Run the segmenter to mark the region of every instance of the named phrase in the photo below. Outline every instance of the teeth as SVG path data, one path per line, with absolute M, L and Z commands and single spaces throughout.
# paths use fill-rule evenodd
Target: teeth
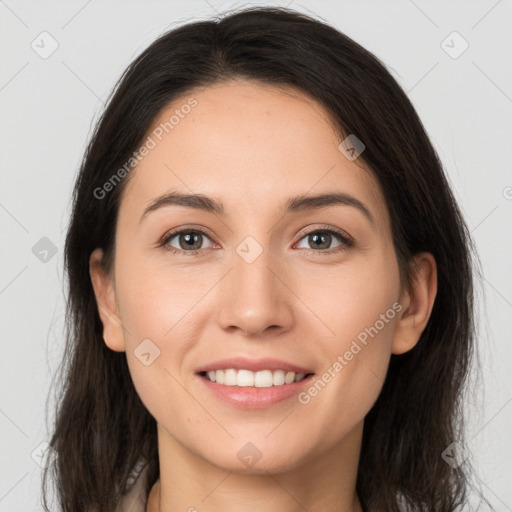
M 273 385 L 281 385 L 285 384 L 285 372 L 282 370 L 276 370 L 273 374 Z
M 208 371 L 205 376 L 210 381 L 229 386 L 250 387 L 256 387 L 260 388 L 277 386 L 299 382 L 305 378 L 305 373 L 286 372 L 283 370 L 278 370 L 274 371 L 266 370 L 255 372 L 243 369 L 239 370 L 231 369 L 224 370 Z
M 236 386 L 237 384 L 237 372 L 233 369 L 226 369 L 224 373 L 224 385 L 232 386 Z
M 251 387 L 254 386 L 255 380 L 255 374 L 251 371 L 243 370 L 239 370 L 237 375 L 236 376 L 236 380 L 235 385 L 247 387 Z

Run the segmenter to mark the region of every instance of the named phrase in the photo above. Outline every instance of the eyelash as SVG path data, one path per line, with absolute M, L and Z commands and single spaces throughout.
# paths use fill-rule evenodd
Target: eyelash
M 310 235 L 318 233 L 328 233 L 336 236 L 342 244 L 333 250 L 318 250 L 309 249 L 307 251 L 316 255 L 331 255 L 336 253 L 340 253 L 354 246 L 354 243 L 351 239 L 347 237 L 343 231 L 332 228 L 318 228 L 304 234 L 299 240 L 299 242 L 304 238 Z M 193 256 L 197 255 L 205 249 L 190 251 L 181 250 L 167 245 L 172 239 L 178 235 L 185 233 L 188 234 L 200 234 L 210 239 L 209 235 L 200 229 L 192 228 L 186 228 L 166 233 L 157 245 L 174 254 L 178 253 Z

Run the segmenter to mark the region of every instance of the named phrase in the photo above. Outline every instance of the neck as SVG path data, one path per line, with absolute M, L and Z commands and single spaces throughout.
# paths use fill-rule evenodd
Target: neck
M 273 473 L 264 469 L 257 473 L 239 473 L 221 468 L 192 453 L 158 425 L 158 437 L 160 460 L 160 478 L 152 489 L 147 503 L 147 512 L 164 512 L 214 510 L 222 510 L 226 512 L 254 512 L 264 510 L 286 512 L 297 512 L 305 510 L 322 510 L 326 512 L 363 512 L 356 491 L 357 470 L 363 426 L 361 422 L 334 447 L 298 463 L 290 469 Z

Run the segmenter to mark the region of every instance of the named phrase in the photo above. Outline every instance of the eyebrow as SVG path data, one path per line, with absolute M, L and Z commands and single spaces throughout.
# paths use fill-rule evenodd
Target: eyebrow
M 354 207 L 364 214 L 370 224 L 375 225 L 375 220 L 370 211 L 363 202 L 352 196 L 346 193 L 337 192 L 314 195 L 300 195 L 296 197 L 289 198 L 285 204 L 282 211 L 283 215 L 287 214 L 318 209 L 336 205 L 342 205 Z M 185 194 L 177 192 L 170 192 L 160 196 L 153 200 L 149 206 L 145 209 L 139 221 L 139 223 L 151 212 L 164 207 L 173 206 L 180 206 L 215 214 L 222 215 L 226 215 L 223 203 L 211 197 L 201 194 Z

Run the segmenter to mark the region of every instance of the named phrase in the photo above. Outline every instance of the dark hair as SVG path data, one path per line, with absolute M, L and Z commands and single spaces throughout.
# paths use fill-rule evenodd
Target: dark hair
M 100 201 L 94 195 L 138 148 L 155 118 L 171 102 L 196 87 L 205 87 L 238 78 L 275 86 L 293 87 L 307 94 L 325 108 L 340 136 L 355 134 L 367 147 L 358 159 L 368 166 L 381 186 L 390 214 L 393 238 L 403 284 L 410 285 L 412 255 L 424 251 L 432 253 L 437 263 L 438 291 L 428 323 L 415 347 L 403 355 L 393 355 L 380 395 L 365 419 L 356 490 L 365 510 L 452 512 L 467 499 L 471 467 L 467 461 L 453 469 L 440 454 L 454 441 L 464 448 L 463 394 L 474 353 L 474 245 L 436 153 L 409 99 L 379 59 L 342 33 L 322 21 L 283 7 L 252 7 L 211 20 L 189 23 L 164 33 L 129 65 L 111 94 L 86 151 L 74 189 L 72 214 L 65 244 L 65 264 L 68 280 L 65 353 L 62 369 L 62 400 L 57 404 L 55 427 L 50 445 L 58 454 L 44 474 L 43 492 L 46 511 L 46 473 L 52 469 L 57 486 L 59 502 L 64 512 L 113 511 L 127 485 L 130 472 L 140 459 L 148 461 L 146 496 L 159 476 L 156 421 L 145 408 L 132 383 L 125 354 L 110 350 L 105 344 L 89 272 L 89 256 L 96 247 L 104 250 L 106 272 L 113 263 L 118 208 L 129 174 Z

